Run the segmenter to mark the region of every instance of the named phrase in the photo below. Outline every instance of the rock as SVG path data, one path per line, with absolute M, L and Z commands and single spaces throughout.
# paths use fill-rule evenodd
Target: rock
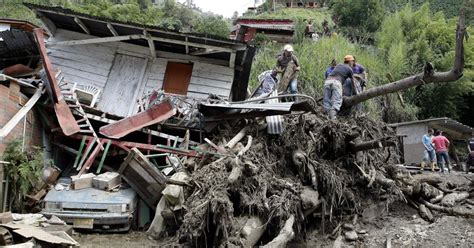
M 467 192 L 462 192 L 460 193 L 452 193 L 445 196 L 444 197 L 441 201 L 441 205 L 449 207 L 453 207 L 458 202 L 468 198 L 469 197 L 469 193 Z
M 343 225 L 343 228 L 346 230 L 353 231 L 355 229 L 354 225 L 347 223 Z
M 358 230 L 357 233 L 360 234 L 366 234 L 369 232 L 367 230 L 363 229 L 362 230 Z
M 354 231 L 347 231 L 349 232 L 345 232 L 345 239 L 348 241 L 356 241 L 358 238 L 358 236 L 356 232 Z

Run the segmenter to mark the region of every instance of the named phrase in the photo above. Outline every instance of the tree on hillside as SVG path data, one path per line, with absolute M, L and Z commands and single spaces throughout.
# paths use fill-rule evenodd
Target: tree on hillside
M 431 83 L 437 83 L 452 82 L 462 78 L 465 64 L 464 45 L 464 40 L 466 36 L 466 29 L 464 12 L 462 13 L 459 19 L 455 36 L 456 38 L 456 42 L 454 58 L 454 64 L 451 70 L 444 72 L 435 72 L 432 64 L 428 62 L 425 64 L 423 72 L 397 81 L 377 87 L 369 89 L 357 95 L 345 98 L 343 102 L 345 107 L 352 106 L 375 97 L 385 95 L 396 92 Z
M 219 15 L 215 15 L 211 13 L 206 13 L 197 18 L 193 26 L 193 32 L 208 34 L 221 37 L 226 39 L 229 35 L 229 29 L 230 31 L 229 23 L 224 20 L 223 17 Z
M 446 20 L 442 12 L 433 14 L 428 4 L 415 11 L 409 4 L 401 11 L 390 15 L 383 21 L 380 31 L 376 34 L 376 43 L 388 65 L 389 70 L 395 80 L 420 71 L 427 62 L 431 62 L 438 70 L 450 70 L 455 54 L 455 35 L 452 31 L 455 26 L 456 19 Z M 407 102 L 419 106 L 419 118 L 425 118 L 436 116 L 445 116 L 456 118 L 464 111 L 465 104 L 464 97 L 474 90 L 472 84 L 472 66 L 468 63 L 466 67 L 466 72 L 464 78 L 455 84 L 443 84 L 423 85 L 409 90 L 404 94 Z M 468 62 L 474 59 L 473 42 L 469 40 L 464 51 Z
M 332 8 L 337 21 L 339 25 L 356 29 L 361 28 L 368 32 L 373 32 L 377 31 L 383 18 L 384 10 L 382 5 L 379 0 L 334 0 L 332 4 Z

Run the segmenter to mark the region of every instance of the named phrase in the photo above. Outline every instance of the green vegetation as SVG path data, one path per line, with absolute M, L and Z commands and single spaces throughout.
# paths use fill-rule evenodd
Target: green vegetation
M 45 162 L 41 148 L 35 148 L 29 151 L 23 151 L 22 146 L 22 141 L 19 139 L 9 143 L 3 155 L 3 160 L 11 163 L 6 168 L 6 173 L 10 180 L 12 192 L 16 192 L 15 197 L 11 198 L 10 206 L 13 206 L 13 210 L 20 211 L 23 209 L 23 198 L 26 194 L 30 193 L 34 186 L 41 180 L 42 172 Z
M 438 71 L 447 71 L 452 67 L 454 58 L 456 18 L 446 20 L 442 12 L 432 14 L 429 5 L 425 4 L 415 11 L 409 4 L 404 9 L 385 18 L 380 30 L 377 34 L 377 45 L 381 55 L 388 63 L 388 70 L 396 80 L 421 71 L 426 62 L 432 62 Z M 405 95 L 409 102 L 420 107 L 418 117 L 427 118 L 435 116 L 445 116 L 457 118 L 465 108 L 464 97 L 474 91 L 473 78 L 474 73 L 472 60 L 474 55 L 474 44 L 472 40 L 468 40 L 465 45 L 466 67 L 463 79 L 455 83 L 439 84 L 428 85 L 407 91 Z
M 382 5 L 379 0 L 335 0 L 332 4 L 332 9 L 338 21 L 338 24 L 344 27 L 350 28 L 352 33 L 354 28 L 360 31 L 359 32 L 364 31 L 369 32 L 373 32 L 377 31 L 383 18 L 384 10 Z
M 369 71 L 369 87 L 386 84 L 423 71 L 423 67 L 426 62 L 433 63 L 437 71 L 447 71 L 452 67 L 454 58 L 456 18 L 446 19 L 442 13 L 433 13 L 428 5 L 421 6 L 417 11 L 408 5 L 403 10 L 389 15 L 384 19 L 375 35 L 375 43 L 373 47 L 358 43 L 353 43 L 343 36 L 326 37 L 315 43 L 308 40 L 301 41 L 300 37 L 296 34 L 295 51 L 302 65 L 302 69 L 299 79 L 299 90 L 317 98 L 321 97 L 324 80 L 323 74 L 333 57 L 340 63 L 344 55 L 349 54 L 355 55 L 360 63 Z M 474 42 L 470 39 L 465 43 L 466 65 L 463 79 L 454 83 L 436 84 L 427 85 L 396 94 L 377 98 L 364 103 L 370 114 L 389 122 L 397 122 L 413 120 L 418 118 L 441 117 L 447 116 L 457 119 L 469 109 L 467 105 L 466 96 L 474 94 L 473 77 Z M 281 52 L 282 46 L 268 43 L 260 48 L 252 68 L 251 79 L 251 86 L 256 87 L 256 79 L 258 74 L 275 66 L 277 55 Z M 290 9 L 291 12 L 305 11 L 319 12 L 312 10 Z M 327 14 L 327 9 L 321 11 Z M 338 0 L 332 3 L 337 4 Z

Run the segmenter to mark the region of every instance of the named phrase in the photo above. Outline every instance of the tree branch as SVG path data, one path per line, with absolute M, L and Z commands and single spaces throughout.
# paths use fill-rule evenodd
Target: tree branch
M 444 72 L 434 72 L 431 64 L 427 62 L 424 72 L 419 74 L 377 87 L 369 89 L 357 95 L 343 98 L 343 107 L 349 107 L 370 99 L 375 97 L 408 89 L 417 86 L 425 84 L 434 83 L 451 82 L 457 80 L 463 76 L 464 64 L 464 39 L 466 35 L 465 15 L 464 10 L 461 10 L 456 32 L 456 39 L 455 58 L 453 67 L 450 71 Z

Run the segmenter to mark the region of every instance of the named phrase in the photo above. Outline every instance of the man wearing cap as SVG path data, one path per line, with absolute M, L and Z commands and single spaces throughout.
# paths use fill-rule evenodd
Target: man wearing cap
M 354 62 L 354 59 L 352 55 L 346 55 L 344 58 L 344 64 L 338 64 L 334 69 L 329 75 L 324 84 L 324 92 L 323 106 L 330 119 L 335 119 L 337 114 L 341 108 L 343 99 L 342 96 L 342 85 L 345 80 L 349 78 L 354 82 L 352 67 Z
M 298 93 L 297 92 L 297 72 L 299 72 L 300 68 L 300 64 L 298 59 L 293 53 L 293 47 L 288 44 L 284 46 L 284 50 L 283 54 L 280 55 L 277 60 L 277 64 L 278 72 L 280 72 L 284 74 L 290 62 L 294 63 L 296 67 L 295 71 L 296 71 L 292 79 L 291 78 L 287 90 L 287 92 L 289 88 L 289 93 L 294 94 Z

